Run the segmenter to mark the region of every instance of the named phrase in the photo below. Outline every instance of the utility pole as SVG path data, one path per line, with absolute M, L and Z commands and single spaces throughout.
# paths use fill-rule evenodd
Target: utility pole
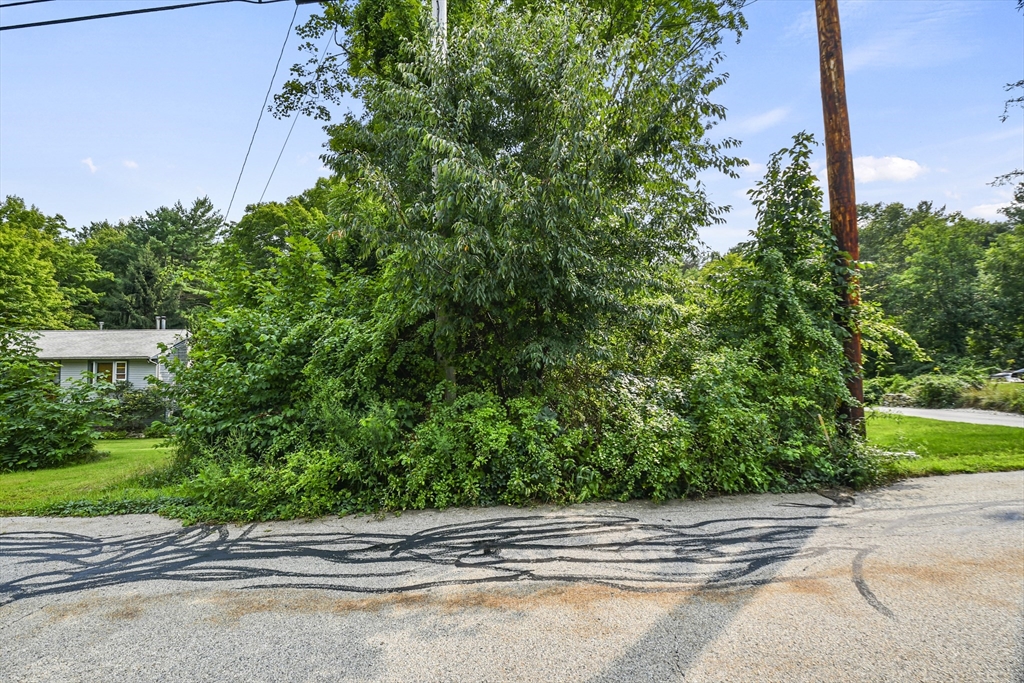
M 432 0 L 432 11 L 434 22 L 435 38 L 434 36 L 435 45 L 442 57 L 446 57 L 447 49 L 447 0 Z
M 840 251 L 846 252 L 842 265 L 849 267 L 859 259 L 857 212 L 851 139 L 847 105 L 838 6 L 838 0 L 815 0 L 820 62 L 821 89 L 824 121 L 831 224 Z M 846 384 L 857 405 L 844 405 L 839 411 L 852 433 L 864 434 L 863 389 L 860 336 L 853 321 L 853 315 L 859 305 L 859 277 L 852 271 L 840 288 L 842 304 L 848 314 L 842 323 L 850 334 L 844 343 L 845 356 L 855 370 Z

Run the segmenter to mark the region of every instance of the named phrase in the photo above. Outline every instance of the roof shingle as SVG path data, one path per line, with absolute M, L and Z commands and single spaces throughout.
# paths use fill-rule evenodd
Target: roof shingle
M 187 329 L 144 329 L 142 330 L 46 330 L 30 332 L 39 350 L 38 357 L 43 360 L 82 359 L 96 360 L 105 359 L 115 360 L 139 358 L 149 358 L 160 354 L 159 344 L 162 343 L 169 347 L 187 338 Z

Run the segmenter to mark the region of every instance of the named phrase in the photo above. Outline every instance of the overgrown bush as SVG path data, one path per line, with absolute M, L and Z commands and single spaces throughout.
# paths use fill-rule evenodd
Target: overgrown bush
M 168 423 L 157 420 L 155 420 L 144 429 L 143 433 L 146 438 L 165 438 L 171 435 L 171 427 Z
M 110 430 L 129 433 L 142 433 L 153 421 L 165 416 L 169 403 L 162 389 L 154 388 L 136 388 L 128 382 L 118 382 L 107 395 L 112 401 Z
M 865 404 L 870 405 L 898 405 L 892 401 L 903 400 L 891 398 L 893 396 L 906 396 L 907 405 L 913 405 L 914 399 L 907 393 L 910 380 L 901 375 L 893 375 L 864 378 L 864 388 Z M 884 398 L 890 396 L 888 400 Z
M 907 383 L 905 390 L 912 397 L 917 407 L 932 408 L 952 408 L 960 405 L 962 397 L 967 390 L 980 387 L 983 381 L 971 374 L 945 374 L 929 373 L 914 378 Z
M 55 370 L 51 365 L 38 360 L 31 337 L 23 333 L 7 330 L 0 332 L 0 470 L 8 471 L 58 466 L 93 455 L 97 429 L 105 424 L 109 401 L 95 394 L 85 383 L 62 388 L 57 384 Z
M 1004 411 L 1009 412 L 1024 413 L 1024 383 L 996 382 L 985 382 L 982 386 L 969 388 L 962 393 L 960 399 L 960 405 L 964 407 Z
M 836 414 L 849 397 L 836 283 L 844 273 L 809 163 L 811 140 L 806 134 L 771 159 L 766 176 L 753 193 L 760 224 L 753 241 L 699 269 L 693 266 L 696 228 L 714 221 L 717 212 L 687 179 L 709 166 L 729 170 L 736 164 L 703 138 L 720 109 L 706 99 L 719 81 L 712 77 L 714 33 L 676 24 L 670 41 L 656 12 L 642 9 L 636 35 L 608 34 L 605 15 L 564 7 L 520 16 L 508 5 L 493 5 L 482 22 L 453 33 L 443 61 L 423 38 L 395 66 L 397 77 L 363 82 L 367 116 L 332 128 L 332 164 L 340 174 L 317 207 L 273 212 L 273 240 L 228 234 L 214 279 L 217 285 L 211 309 L 194 320 L 189 365 L 176 368 L 178 469 L 190 476 L 184 488 L 208 518 L 243 519 L 438 506 L 670 497 L 864 483 L 876 475 Z
M 807 166 L 808 140 L 800 138 L 787 168 L 777 156 L 758 194 L 763 222 L 757 239 L 739 253 L 695 271 L 676 270 L 665 290 L 645 292 L 646 325 L 629 326 L 607 317 L 601 347 L 547 370 L 533 389 L 509 395 L 493 374 L 460 370 L 455 383 L 446 380 L 432 345 L 433 317 L 412 325 L 393 315 L 385 274 L 359 275 L 346 265 L 329 267 L 332 243 L 295 238 L 262 275 L 255 305 L 218 301 L 192 332 L 189 367 L 179 368 L 177 377 L 183 419 L 177 432 L 181 458 L 193 475 L 185 489 L 210 517 L 229 519 L 314 515 L 349 510 L 644 497 L 657 499 L 714 492 L 782 490 L 871 480 L 872 467 L 843 436 L 834 416 L 846 393 L 840 328 L 835 325 L 831 235 Z M 806 193 L 807 204 L 792 213 L 779 200 Z

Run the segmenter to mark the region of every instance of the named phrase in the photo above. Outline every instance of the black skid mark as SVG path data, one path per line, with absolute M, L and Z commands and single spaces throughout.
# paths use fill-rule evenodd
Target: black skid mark
M 867 603 L 880 613 L 885 616 L 891 619 L 895 619 L 893 612 L 881 602 L 869 588 L 863 576 L 863 565 L 865 557 L 876 549 L 877 545 L 860 550 L 854 558 L 852 565 L 852 575 L 853 581 L 858 590 Z
M 359 593 L 393 593 L 455 585 L 483 585 L 520 581 L 589 582 L 639 592 L 647 586 L 666 588 L 699 585 L 710 589 L 760 585 L 775 568 L 792 559 L 815 557 L 829 550 L 805 547 L 810 535 L 829 519 L 826 511 L 808 511 L 792 518 L 732 517 L 687 524 L 652 524 L 630 517 L 609 515 L 525 516 L 438 526 L 410 534 L 319 532 L 253 536 L 251 525 L 233 538 L 227 526 L 203 526 L 133 537 L 101 538 L 55 532 L 14 532 L 0 535 L 3 555 L 22 575 L 0 584 L 0 604 L 34 596 L 64 594 L 112 586 L 157 581 L 200 583 L 235 582 L 238 588 L 300 587 Z

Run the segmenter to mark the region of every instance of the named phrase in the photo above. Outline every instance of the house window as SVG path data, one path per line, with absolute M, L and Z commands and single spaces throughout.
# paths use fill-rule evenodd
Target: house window
M 128 377 L 127 370 L 127 361 L 93 361 L 93 370 L 97 380 L 111 382 L 122 382 L 127 381 Z

